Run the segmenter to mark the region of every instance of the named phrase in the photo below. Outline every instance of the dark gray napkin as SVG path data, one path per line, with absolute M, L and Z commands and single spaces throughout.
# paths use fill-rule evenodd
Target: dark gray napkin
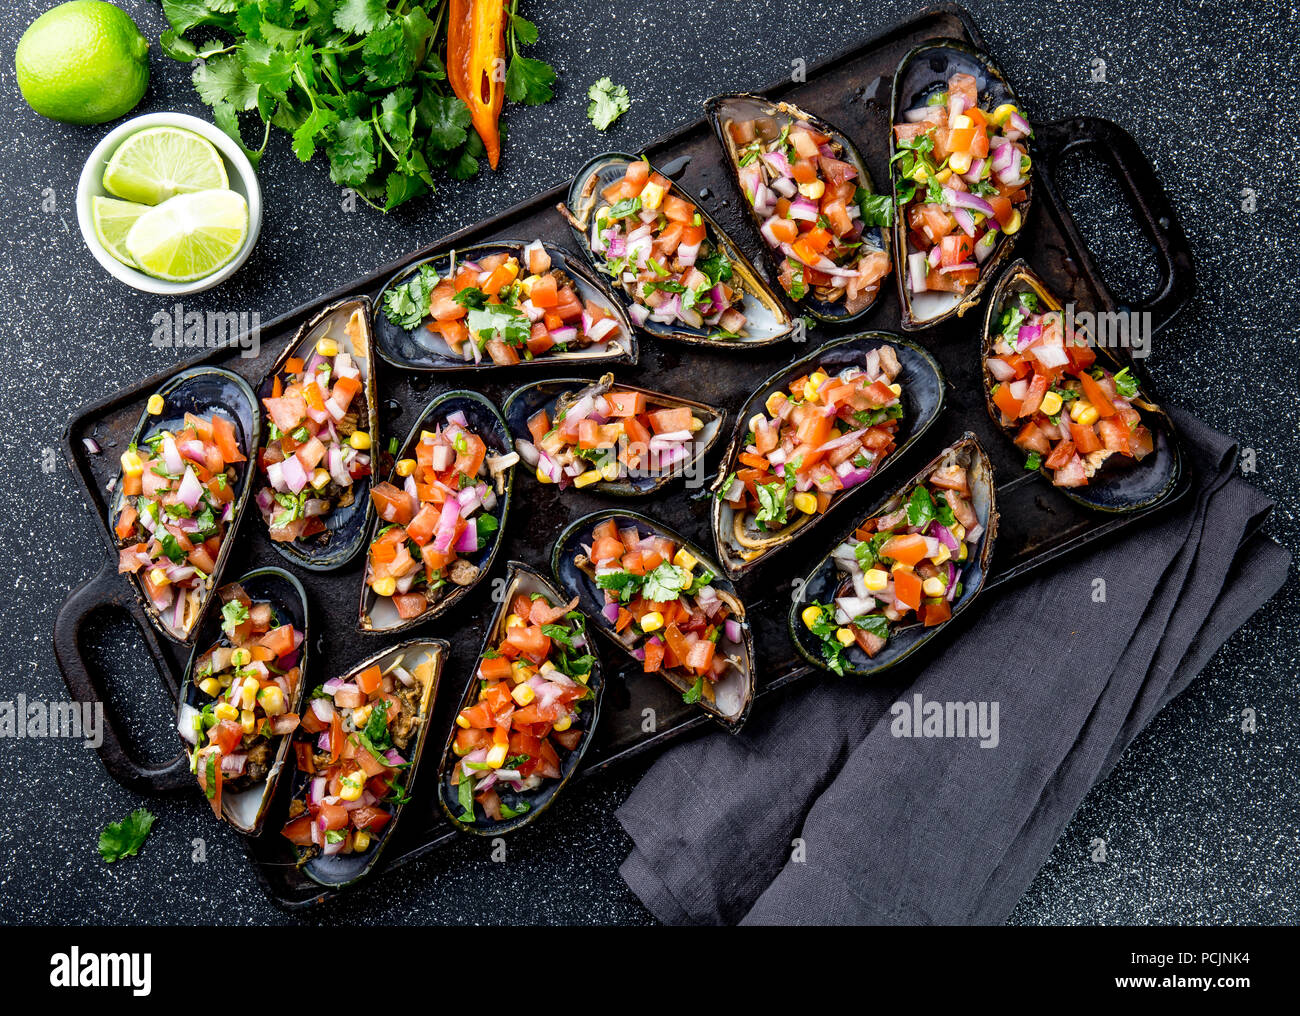
M 1055 566 L 1021 587 L 988 596 L 981 616 L 904 689 L 829 679 L 793 694 L 775 708 L 759 709 L 741 736 L 714 734 L 674 748 L 656 762 L 617 815 L 636 845 L 620 872 L 648 908 L 664 922 L 697 924 L 992 923 L 1004 921 L 1048 855 L 1082 798 L 1161 707 L 1185 688 L 1227 637 L 1282 585 L 1290 563 L 1287 551 L 1253 531 L 1271 502 L 1236 476 L 1237 446 L 1184 413 L 1173 414 L 1195 467 L 1195 488 L 1176 510 L 1100 551 Z M 981 748 L 979 739 L 894 737 L 891 706 L 918 694 L 927 702 L 997 702 L 999 743 Z M 1094 602 L 1095 579 L 1105 579 L 1105 602 Z

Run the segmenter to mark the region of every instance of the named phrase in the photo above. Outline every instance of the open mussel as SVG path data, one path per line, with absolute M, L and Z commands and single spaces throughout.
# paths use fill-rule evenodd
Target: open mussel
M 181 691 L 177 728 L 188 747 L 192 773 L 216 814 L 244 835 L 258 835 L 279 781 L 303 705 L 310 634 L 306 594 L 297 579 L 279 568 L 262 568 L 219 590 L 224 608 L 207 616 L 189 661 Z
M 377 516 L 372 527 L 361 593 L 359 629 L 365 633 L 392 633 L 438 617 L 467 594 L 488 574 L 501 543 L 513 488 L 514 466 L 519 460 L 500 412 L 486 397 L 472 391 L 451 391 L 433 398 L 401 448 L 390 478 L 370 489 Z
M 524 465 L 534 470 L 538 481 L 615 496 L 636 496 L 652 493 L 678 477 L 702 473 L 704 459 L 720 434 L 726 410 L 634 386 L 615 383 L 611 373 L 594 382 L 583 379 L 554 379 L 523 386 L 508 397 L 502 410 Z
M 370 493 L 374 456 L 379 448 L 378 413 L 369 300 L 363 297 L 333 304 L 305 323 L 276 362 L 258 392 L 266 413 L 255 502 L 268 528 L 274 548 L 292 562 L 310 570 L 330 570 L 348 563 L 364 545 L 372 513 Z
M 412 640 L 384 650 L 356 666 L 344 676 L 332 678 L 314 689 L 304 709 L 294 744 L 296 766 L 287 821 L 280 833 L 297 849 L 299 867 L 312 879 L 329 888 L 352 884 L 371 871 L 394 834 L 404 806 L 414 791 L 414 780 L 426 744 L 438 683 L 449 647 L 443 640 Z
M 553 551 L 552 569 L 563 591 L 579 596 L 579 606 L 608 638 L 640 663 L 645 673 L 658 673 L 678 690 L 687 704 L 697 704 L 730 731 L 739 731 L 748 714 L 755 692 L 753 635 L 743 604 L 717 564 L 705 552 L 661 524 L 635 513 L 607 509 L 576 520 L 559 535 Z
M 379 356 L 395 366 L 411 370 L 442 371 L 553 364 L 635 363 L 638 355 L 636 335 L 620 303 L 610 298 L 588 270 L 558 247 L 538 241 L 501 240 L 455 249 L 406 267 L 384 286 L 378 299 L 375 329 Z
M 250 487 L 249 459 L 258 447 L 260 417 L 251 388 L 239 375 L 214 367 L 195 367 L 176 374 L 151 395 L 122 459 L 109 519 L 119 550 L 119 573 L 131 574 L 143 606 L 156 628 L 172 640 L 189 644 L 218 584 L 232 545 L 231 537 L 242 514 Z
M 876 194 L 863 158 L 843 133 L 794 105 L 744 93 L 716 96 L 704 104 L 735 180 L 762 238 L 769 274 L 802 312 L 825 322 L 849 322 L 863 315 L 877 300 L 883 279 L 893 268 L 888 245 L 894 200 L 887 194 Z
M 768 345 L 786 339 L 793 325 L 783 305 L 717 223 L 666 176 L 654 170 L 645 159 L 615 152 L 595 157 L 579 171 L 569 189 L 567 205 L 559 205 L 589 261 L 627 308 L 633 323 L 655 337 L 719 348 L 744 348 Z
M 927 351 L 895 335 L 877 331 L 834 341 L 769 377 L 743 407 L 715 483 L 711 517 L 715 547 L 722 563 L 732 578 L 744 574 L 859 497 L 868 482 L 890 467 L 932 424 L 942 408 L 945 384 L 938 364 Z
M 790 611 L 789 630 L 798 652 L 813 665 L 838 674 L 872 676 L 900 662 L 934 637 L 954 617 L 967 608 L 983 588 L 994 547 L 998 519 L 992 466 L 975 437 L 969 432 L 934 459 L 907 484 L 846 535 L 845 539 L 799 584 L 800 594 Z
M 902 61 L 895 76 L 892 101 L 891 174 L 896 206 L 894 219 L 896 275 L 905 331 L 924 328 L 969 311 L 1010 253 L 1030 210 L 1032 189 L 1030 146 L 1033 129 L 1021 112 L 1014 91 L 988 55 L 957 41 L 921 45 Z
M 1131 368 L 1121 368 L 1108 345 L 1068 311 L 1021 259 L 1011 264 L 993 292 L 986 317 L 982 348 L 982 371 L 989 414 L 1026 454 L 1026 469 L 1037 469 L 1069 498 L 1089 508 L 1109 512 L 1126 512 L 1151 507 L 1174 491 L 1182 472 L 1182 451 L 1171 419 L 1142 392 Z
M 577 609 L 579 597 L 567 600 L 542 575 L 522 563 L 511 561 L 504 589 L 448 736 L 439 773 L 438 799 L 448 818 L 461 829 L 477 835 L 494 836 L 524 826 L 549 807 L 576 770 L 595 733 L 604 686 L 598 658 L 587 641 L 586 616 Z

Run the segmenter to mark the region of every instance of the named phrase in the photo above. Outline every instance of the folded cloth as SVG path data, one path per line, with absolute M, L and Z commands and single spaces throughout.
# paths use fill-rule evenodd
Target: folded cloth
M 755 714 L 742 735 L 715 734 L 675 747 L 657 760 L 617 815 L 635 844 L 620 873 L 649 909 L 663 922 L 696 924 L 995 923 L 1005 921 L 1090 787 L 1107 773 L 1133 738 L 1170 699 L 1183 690 L 1230 634 L 1283 585 L 1290 554 L 1255 531 L 1272 502 L 1236 476 L 1237 446 L 1186 414 L 1173 412 L 1194 469 L 1193 490 L 1173 509 L 1093 554 L 1060 562 L 1013 589 L 987 594 L 976 617 L 908 686 L 866 684 L 849 679 L 816 681 Z M 997 707 L 997 738 L 896 737 L 895 702 L 913 704 L 918 694 L 924 703 L 985 703 Z

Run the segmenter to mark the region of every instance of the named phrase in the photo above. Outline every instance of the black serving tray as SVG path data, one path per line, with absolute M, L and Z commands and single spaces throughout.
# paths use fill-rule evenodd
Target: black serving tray
M 578 254 L 568 225 L 555 209 L 569 181 L 264 324 L 259 357 L 244 360 L 234 347 L 210 352 L 83 408 L 67 426 L 64 452 L 102 525 L 104 567 L 69 595 L 55 620 L 54 649 L 69 688 L 78 700 L 107 700 L 98 666 L 83 655 L 82 629 L 101 609 L 125 610 L 133 617 L 171 695 L 156 697 L 160 714 L 172 711 L 186 651 L 157 637 L 125 580 L 118 575 L 108 510 L 119 458 L 149 394 L 177 370 L 200 363 L 221 364 L 257 385 L 297 328 L 326 305 L 348 296 L 377 297 L 384 283 L 406 265 L 442 251 L 494 239 L 544 239 Z M 1164 502 L 1140 513 L 1112 517 L 1086 511 L 1024 468 L 1021 455 L 986 413 L 979 356 L 982 304 L 964 317 L 910 336 L 935 354 L 950 384 L 944 413 L 889 476 L 905 477 L 968 429 L 975 432 L 993 460 L 1002 522 L 987 588 L 1010 584 L 1047 562 L 1136 525 L 1185 495 L 1187 475 Z M 1186 238 L 1155 174 L 1130 135 L 1109 121 L 1083 117 L 1035 126 L 1035 203 L 1016 250 L 1064 301 L 1089 309 L 1119 309 L 1062 202 L 1053 177 L 1066 154 L 1085 149 L 1110 164 L 1157 256 L 1161 276 L 1154 297 L 1123 309 L 1151 312 L 1154 331 L 1166 325 L 1190 298 L 1195 280 Z M 568 521 L 601 508 L 626 504 L 711 547 L 707 496 L 676 483 L 633 504 L 538 484 L 525 468 L 517 478 L 517 502 L 494 573 L 474 594 L 441 618 L 400 635 L 442 637 L 452 642 L 436 710 L 432 744 L 440 742 L 470 674 L 484 625 L 492 614 L 491 587 L 513 558 L 549 573 L 550 546 Z M 836 125 L 854 141 L 879 187 L 888 187 L 890 87 L 897 64 L 916 45 L 941 38 L 984 44 L 967 10 L 948 4 L 931 7 L 809 70 L 805 83 L 780 82 L 762 93 L 789 100 Z M 804 341 L 734 353 L 641 338 L 640 363 L 615 369 L 621 380 L 734 410 L 777 368 L 805 355 L 826 339 L 868 330 L 900 330 L 896 288 L 888 280 L 875 307 L 853 326 L 817 325 Z M 598 640 L 609 681 L 599 729 L 577 778 L 658 749 L 692 732 L 717 728 L 654 675 L 644 675 Z M 308 591 L 318 640 L 313 646 L 313 682 L 338 674 L 397 639 L 356 632 L 356 608 L 364 560 L 328 575 L 297 570 L 273 551 L 257 512 L 242 521 L 224 580 L 270 563 L 296 571 Z M 799 561 L 820 560 L 851 521 L 892 492 L 873 483 L 854 512 L 804 537 L 801 555 L 779 558 L 737 582 L 752 621 L 757 648 L 760 711 L 776 690 L 808 677 L 832 679 L 811 670 L 795 652 L 784 629 Z M 707 208 L 753 262 L 761 242 L 729 177 L 715 134 L 701 116 L 646 147 L 647 156 Z M 434 375 L 404 371 L 377 363 L 382 439 L 403 436 L 435 393 L 472 386 L 500 404 L 517 385 L 551 376 L 573 376 L 576 365 Z M 332 895 L 293 866 L 291 847 L 277 834 L 287 805 L 287 780 L 262 836 L 246 841 L 265 891 L 286 908 L 312 904 Z M 115 779 L 142 792 L 193 791 L 184 755 L 161 766 L 141 763 L 110 700 L 106 701 L 107 724 L 100 756 Z M 443 818 L 433 798 L 436 780 L 424 777 L 376 874 L 422 856 L 461 834 Z M 726 441 L 718 441 L 706 465 L 716 471 Z M 645 709 L 654 709 L 655 731 L 643 732 Z M 563 799 L 543 821 L 563 820 Z M 103 454 L 89 453 L 84 438 L 98 442 Z M 1143 378 L 1145 388 L 1159 399 L 1160 387 Z M 943 651 L 940 638 L 923 655 Z M 888 680 L 906 680 L 916 665 Z M 422 764 L 435 769 L 435 751 Z

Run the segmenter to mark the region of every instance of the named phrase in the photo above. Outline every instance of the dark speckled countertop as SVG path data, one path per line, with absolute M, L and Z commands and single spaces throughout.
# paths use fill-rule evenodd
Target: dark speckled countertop
M 1085 112 L 1113 119 L 1135 134 L 1160 175 L 1192 240 L 1201 290 L 1188 311 L 1157 341 L 1148 366 L 1166 400 L 1188 407 L 1256 452 L 1255 482 L 1278 502 L 1267 531 L 1300 553 L 1297 413 L 1296 178 L 1294 59 L 1298 21 L 1294 3 L 972 2 L 969 6 L 995 54 L 1038 120 Z M 188 303 L 195 309 L 259 310 L 264 320 L 567 177 L 591 155 L 612 146 L 633 150 L 698 113 L 700 100 L 720 90 L 760 86 L 786 73 L 792 59 L 816 60 L 914 11 L 912 3 L 841 0 L 746 0 L 678 5 L 524 0 L 522 8 L 542 29 L 537 53 L 562 72 L 554 103 L 511 111 L 503 171 L 388 216 L 344 210 L 322 162 L 299 165 L 278 133 L 262 166 L 265 224 L 253 259 L 231 282 Z M 1298 595 L 1293 582 L 1232 638 L 1188 692 L 1169 705 L 1086 800 L 1012 917 L 1015 924 L 1292 922 L 1300 913 Z M 5 307 L 10 319 L 0 356 L 0 438 L 5 454 L 0 510 L 0 699 L 66 697 L 51 649 L 52 620 L 65 592 L 99 565 L 99 535 L 57 448 L 64 423 L 82 403 L 174 364 L 173 352 L 151 348 L 149 320 L 162 302 L 114 283 L 92 260 L 78 236 L 73 193 L 82 161 L 106 128 L 77 128 L 45 121 L 25 106 L 17 91 L 11 53 L 26 24 L 51 3 L 19 0 L 0 11 L 0 167 Z M 106 867 L 95 850 L 99 828 L 145 801 L 111 781 L 93 752 L 67 741 L 0 739 L 0 921 L 263 924 L 295 920 L 265 898 L 234 834 L 216 824 L 197 795 L 148 802 L 159 820 L 140 857 Z M 570 789 L 562 808 L 513 841 L 505 864 L 491 861 L 488 845 L 468 840 L 364 887 L 306 918 L 332 923 L 487 922 L 643 923 L 651 920 L 616 874 L 629 843 L 612 816 L 638 775 L 626 772 Z M 1082 162 L 1069 175 L 1067 194 L 1114 288 L 1136 298 L 1153 282 L 1143 242 L 1096 168 Z M 124 667 L 117 680 L 136 697 L 130 722 L 161 754 L 173 746 L 157 678 Z M 154 50 L 152 86 L 138 112 L 177 109 L 205 116 L 184 69 Z M 605 73 L 630 87 L 633 109 L 604 136 L 584 116 L 586 86 Z M 123 1 L 146 35 L 155 40 L 164 23 L 156 3 Z M 131 636 L 110 627 L 100 638 L 125 658 Z M 1107 863 L 1090 861 L 1089 843 L 1106 839 Z M 1255 710 L 1257 731 L 1242 732 L 1241 710 Z M 1244 189 L 1254 192 L 1255 211 L 1243 210 Z

